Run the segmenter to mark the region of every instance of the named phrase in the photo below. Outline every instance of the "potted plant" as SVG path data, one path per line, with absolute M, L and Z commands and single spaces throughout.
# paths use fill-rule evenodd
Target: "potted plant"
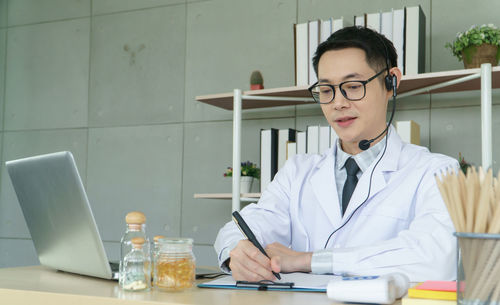
M 255 166 L 257 165 L 249 161 L 241 162 L 241 166 L 240 189 L 240 193 L 249 193 L 254 179 L 260 179 L 260 169 Z M 232 177 L 233 171 L 232 167 L 228 167 L 224 174 L 224 177 Z
M 478 68 L 483 63 L 490 63 L 494 66 L 496 66 L 500 57 L 500 52 L 499 48 L 500 42 L 500 30 L 495 25 L 491 24 L 486 25 L 484 24 L 480 26 L 474 25 L 467 31 L 457 33 L 456 39 L 452 42 L 446 43 L 445 47 L 449 48 L 456 57 L 464 62 L 465 68 Z

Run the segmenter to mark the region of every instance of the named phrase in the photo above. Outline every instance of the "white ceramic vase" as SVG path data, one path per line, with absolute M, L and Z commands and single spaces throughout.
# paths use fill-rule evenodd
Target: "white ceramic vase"
M 240 193 L 250 193 L 252 186 L 252 182 L 253 184 L 254 177 L 248 176 L 241 176 L 240 179 Z

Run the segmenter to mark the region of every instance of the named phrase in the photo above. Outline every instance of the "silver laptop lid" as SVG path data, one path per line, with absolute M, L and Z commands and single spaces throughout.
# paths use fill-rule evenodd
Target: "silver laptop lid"
M 113 276 L 88 200 L 71 152 L 59 152 L 16 160 L 6 162 L 6 166 L 19 201 L 37 253 L 41 264 L 50 267 L 64 271 L 109 279 Z

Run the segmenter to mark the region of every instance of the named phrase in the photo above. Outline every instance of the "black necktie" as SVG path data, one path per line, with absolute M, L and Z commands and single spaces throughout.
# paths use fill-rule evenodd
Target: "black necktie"
M 345 168 L 347 173 L 347 177 L 343 188 L 342 199 L 342 216 L 347 209 L 348 204 L 358 182 L 358 179 L 356 175 L 359 169 L 357 164 L 354 159 L 350 157 L 345 164 Z

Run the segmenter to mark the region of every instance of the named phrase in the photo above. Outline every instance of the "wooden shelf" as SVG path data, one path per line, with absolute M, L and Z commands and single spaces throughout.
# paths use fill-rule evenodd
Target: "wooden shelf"
M 427 73 L 409 76 L 403 76 L 398 90 L 398 94 L 402 94 L 408 92 L 449 81 L 470 75 L 480 73 L 480 68 L 475 69 L 468 69 Z M 288 87 L 248 91 L 244 91 L 242 95 L 265 97 L 267 96 L 276 97 L 311 98 L 306 86 L 296 86 L 292 87 Z M 233 93 L 224 93 L 211 95 L 197 96 L 195 100 L 221 108 L 229 110 L 233 110 Z M 259 100 L 247 100 L 243 99 L 242 105 L 242 109 L 250 109 L 270 107 L 286 106 L 306 104 L 314 104 L 310 101 L 289 101 Z M 436 93 L 455 92 L 473 90 L 480 90 L 480 78 L 476 78 L 465 82 L 421 93 L 421 94 Z M 492 89 L 500 88 L 500 66 L 492 67 Z
M 194 198 L 197 199 L 232 199 L 232 194 L 230 193 L 206 193 L 204 194 L 194 194 Z M 260 198 L 261 193 L 242 193 L 240 198 L 247 198 L 256 199 Z

